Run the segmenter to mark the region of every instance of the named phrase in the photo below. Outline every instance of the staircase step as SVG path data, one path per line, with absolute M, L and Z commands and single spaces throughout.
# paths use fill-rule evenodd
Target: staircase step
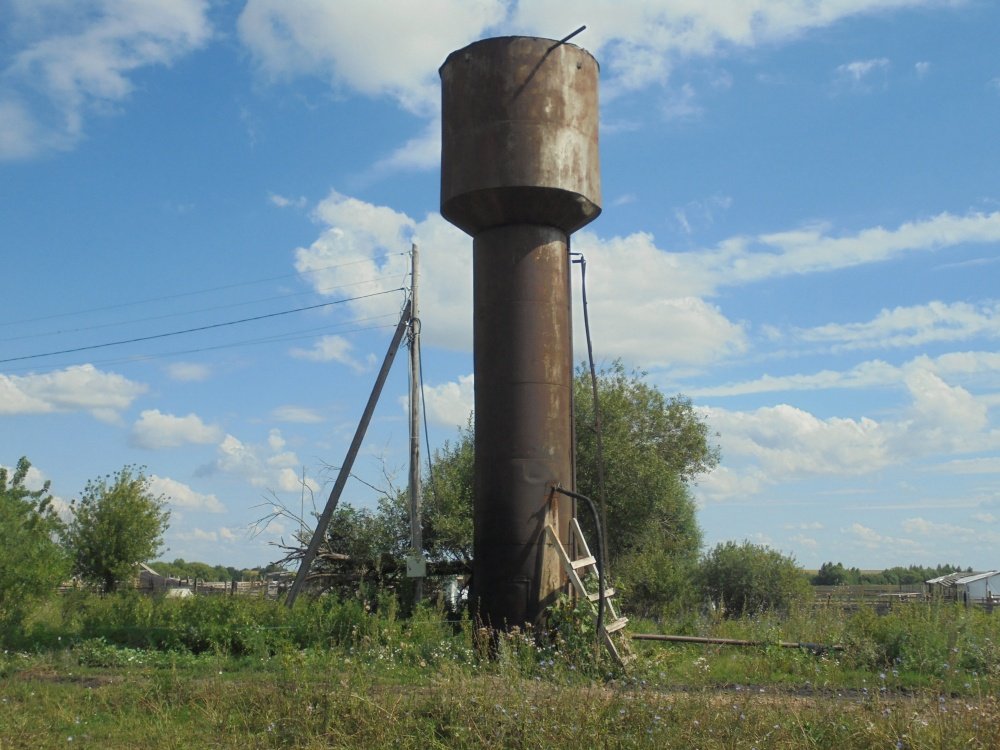
M 621 617 L 613 622 L 605 626 L 605 631 L 610 634 L 617 631 L 622 629 L 626 626 L 628 622 L 628 618 L 624 617 Z
M 615 596 L 616 592 L 614 588 L 609 588 L 605 590 L 604 594 L 605 600 Z M 592 602 L 598 602 L 600 599 L 600 593 L 588 593 L 588 599 Z
M 582 558 L 578 559 L 571 562 L 571 565 L 574 570 L 578 570 L 582 568 L 596 564 L 596 559 L 592 556 Z

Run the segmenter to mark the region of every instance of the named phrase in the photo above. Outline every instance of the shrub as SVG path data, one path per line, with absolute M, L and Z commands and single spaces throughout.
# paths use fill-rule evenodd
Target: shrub
M 716 545 L 701 561 L 699 575 L 701 589 L 706 597 L 722 609 L 728 617 L 734 617 L 774 610 L 786 612 L 795 604 L 805 600 L 810 594 L 810 588 L 794 559 L 770 548 L 745 541 L 741 544 L 730 541 Z

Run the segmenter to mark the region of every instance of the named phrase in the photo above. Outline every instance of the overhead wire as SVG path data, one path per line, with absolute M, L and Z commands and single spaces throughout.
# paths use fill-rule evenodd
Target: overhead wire
M 403 291 L 406 288 L 395 288 L 358 296 L 337 300 L 228 321 L 204 325 L 180 330 L 76 347 L 60 350 L 19 356 L 0 359 L 1 364 L 93 350 L 128 344 L 143 342 L 210 330 L 289 315 L 296 313 L 319 309 Z
M 371 277 L 355 282 L 299 292 L 262 298 L 216 306 L 173 312 L 165 314 L 72 328 L 0 338 L 0 343 L 31 339 L 112 328 L 121 326 L 167 319 L 251 305 L 278 300 L 287 299 L 312 294 L 327 294 L 334 291 L 376 282 L 379 277 Z
M 396 322 L 384 324 L 347 328 L 341 328 L 343 324 L 299 330 L 284 334 L 207 346 L 149 354 L 142 354 L 99 360 L 90 360 L 88 364 L 102 366 L 129 363 L 139 363 L 154 360 L 205 352 L 263 344 L 288 342 L 311 338 L 321 332 L 334 333 L 338 335 L 347 335 L 361 332 L 393 328 Z M 4 373 L 29 372 L 40 374 L 72 366 L 76 363 L 62 363 L 39 369 L 32 365 L 4 369 Z M 390 318 L 395 322 L 398 318 L 398 312 L 358 319 L 352 322 L 357 323 Z
M 168 301 L 185 297 L 194 296 L 275 281 L 287 278 L 300 277 L 305 275 L 338 268 L 342 268 L 369 262 L 376 262 L 387 258 L 405 255 L 405 253 L 386 253 L 381 255 L 338 264 L 334 264 L 304 271 L 262 278 L 256 280 L 240 282 L 197 290 L 177 293 L 86 309 L 16 320 L 0 321 L 0 326 L 17 325 L 111 310 L 137 306 L 154 302 Z

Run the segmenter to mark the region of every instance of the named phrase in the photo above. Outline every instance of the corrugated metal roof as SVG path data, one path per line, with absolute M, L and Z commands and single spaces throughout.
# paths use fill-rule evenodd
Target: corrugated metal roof
M 954 586 L 957 580 L 965 576 L 974 575 L 963 571 L 957 571 L 952 573 L 951 573 L 925 581 L 926 584 L 935 585 L 939 585 L 943 587 L 949 587 Z
M 988 571 L 988 572 L 968 574 L 966 576 L 955 581 L 956 585 L 965 585 L 972 582 L 993 576 L 998 575 L 998 571 Z

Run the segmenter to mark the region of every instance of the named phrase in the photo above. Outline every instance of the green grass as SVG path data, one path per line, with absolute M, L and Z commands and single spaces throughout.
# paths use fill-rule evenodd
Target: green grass
M 363 748 L 526 747 L 992 748 L 1000 746 L 1000 618 L 948 607 L 902 607 L 882 618 L 863 612 L 845 618 L 834 612 L 800 612 L 782 620 L 763 617 L 735 621 L 689 620 L 660 630 L 768 641 L 791 640 L 845 644 L 844 653 L 817 656 L 803 650 L 640 643 L 627 675 L 595 657 L 586 625 L 569 609 L 560 613 L 560 637 L 541 644 L 523 633 L 503 637 L 495 647 L 467 623 L 450 623 L 431 608 L 401 619 L 390 600 L 304 603 L 290 612 L 272 603 L 236 599 L 161 601 L 114 597 L 51 602 L 24 630 L 2 633 L 6 649 L 0 657 L 0 748 Z M 654 623 L 638 623 L 636 630 L 653 631 Z

